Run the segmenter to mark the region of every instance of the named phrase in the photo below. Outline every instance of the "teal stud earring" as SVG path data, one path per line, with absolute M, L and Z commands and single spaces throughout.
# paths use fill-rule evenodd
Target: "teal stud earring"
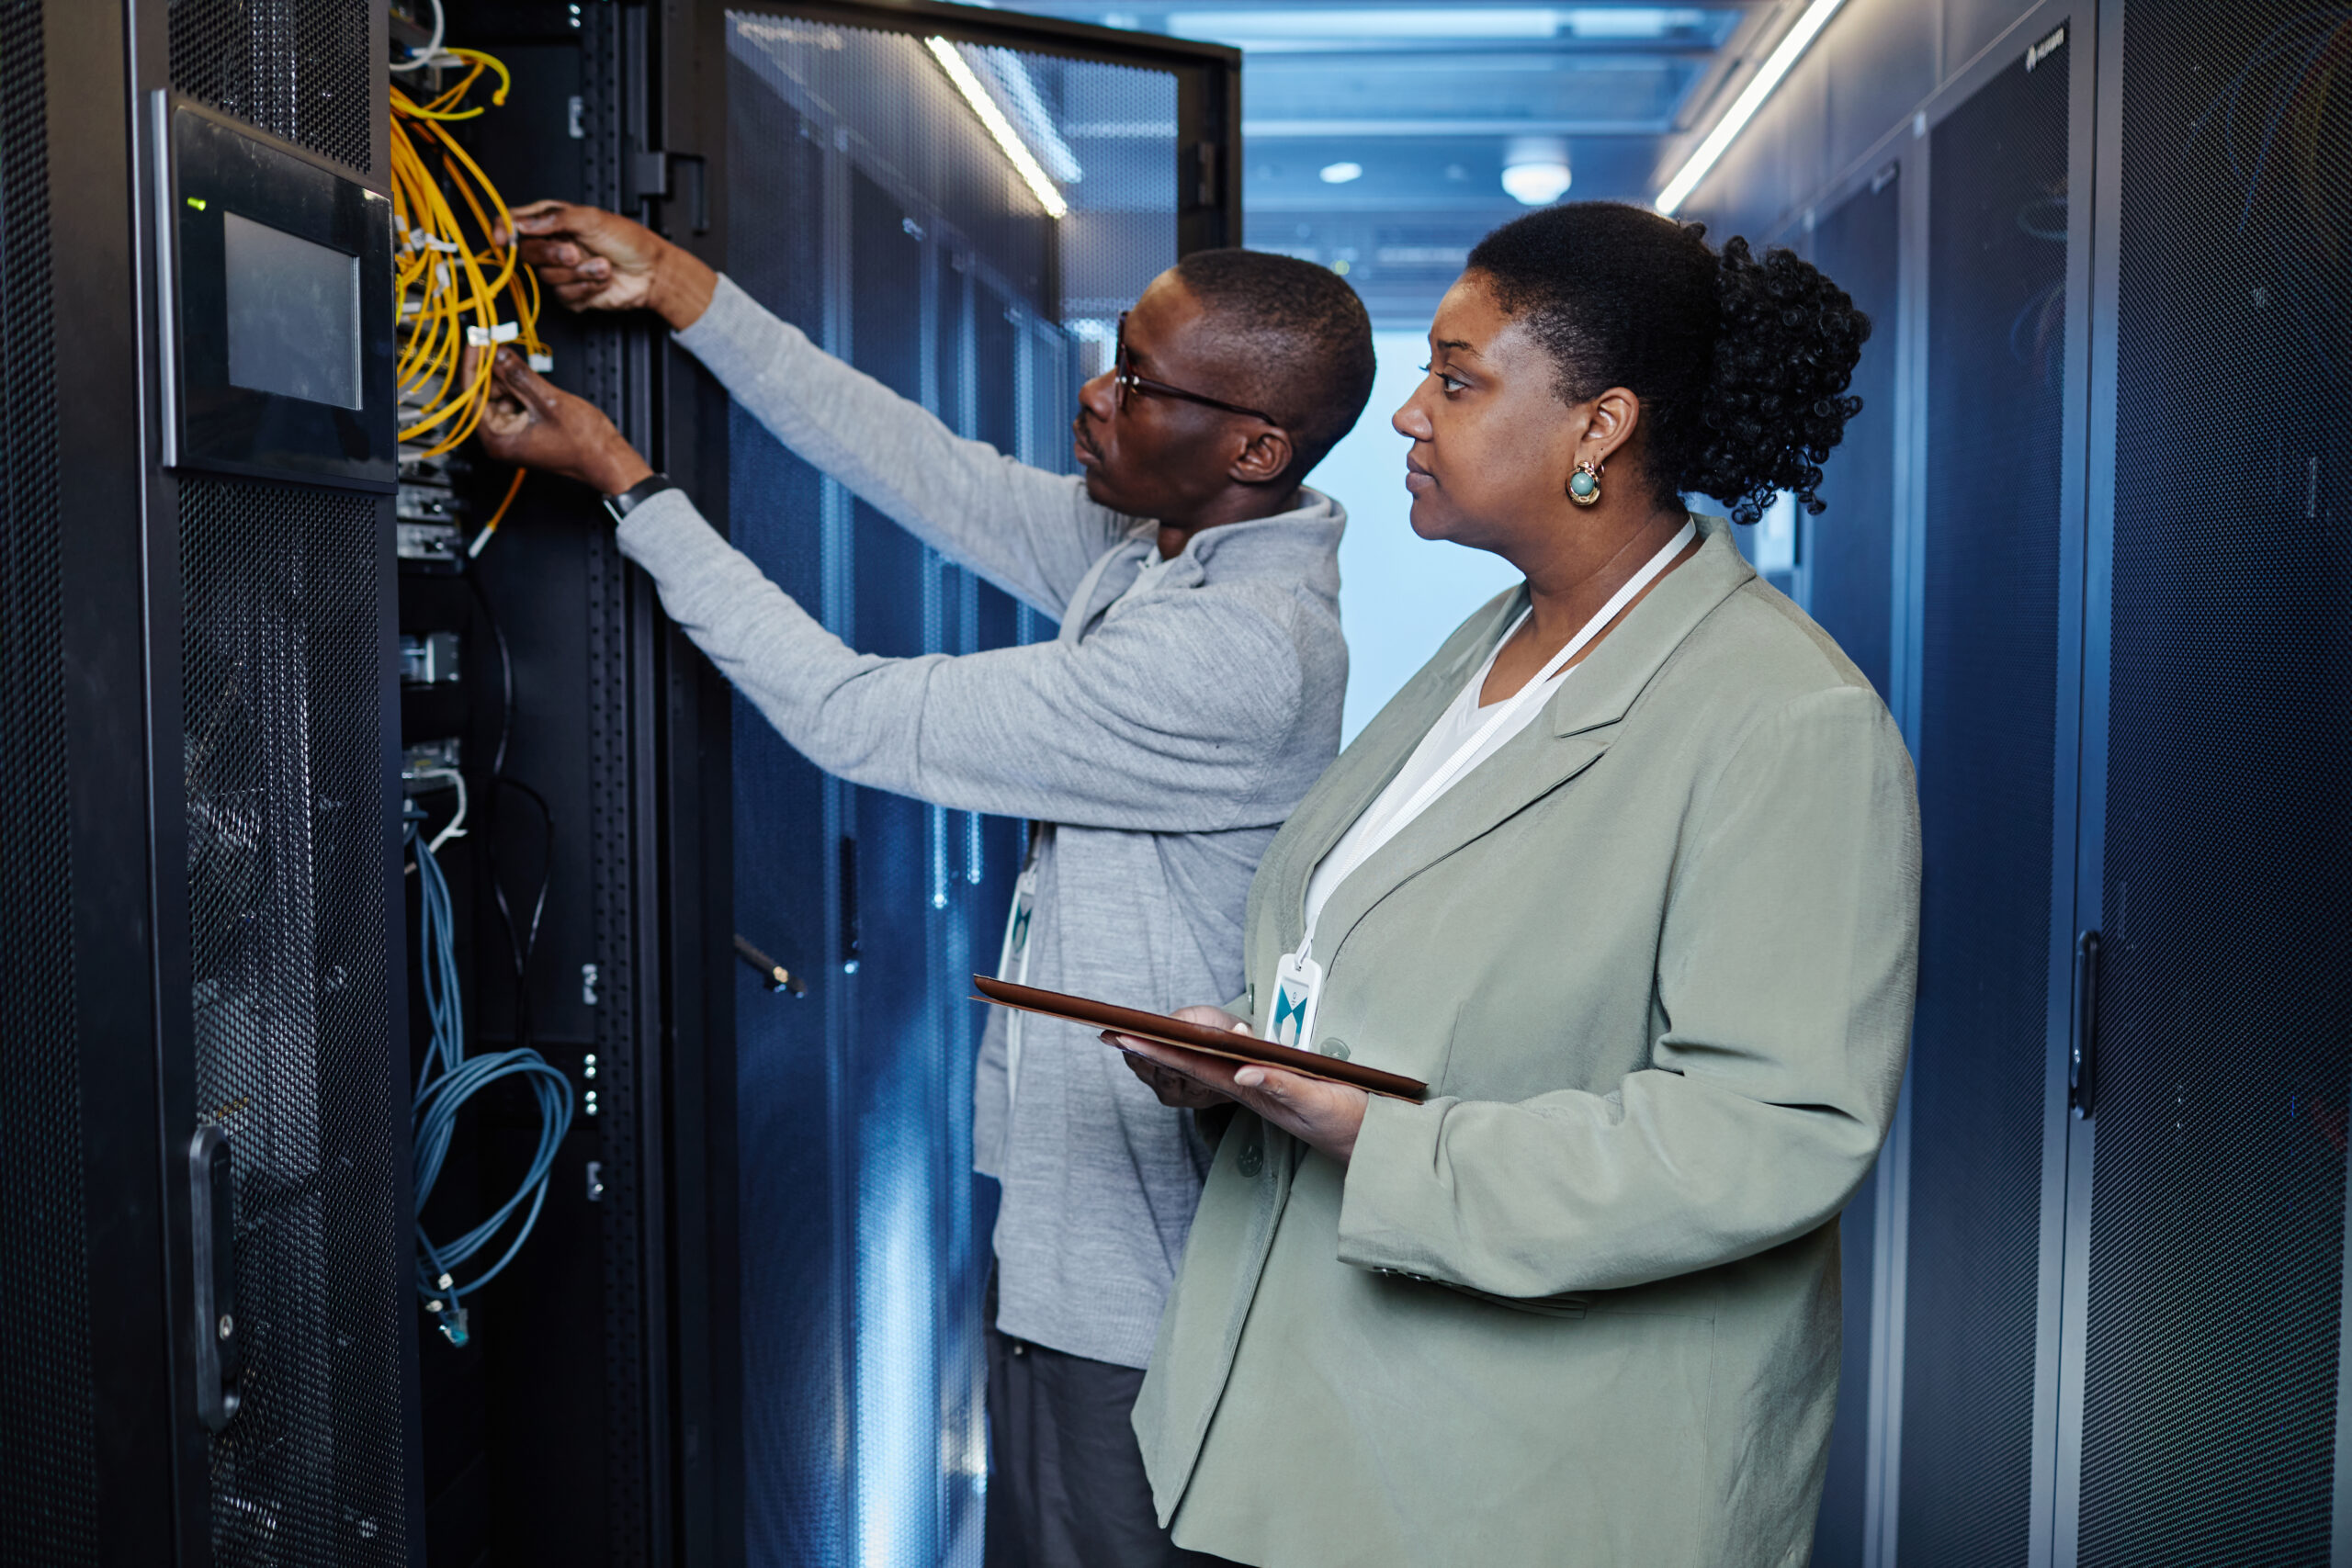
M 1589 507 L 1597 503 L 1600 498 L 1601 465 L 1589 460 L 1579 460 L 1568 482 L 1567 496 L 1578 507 Z

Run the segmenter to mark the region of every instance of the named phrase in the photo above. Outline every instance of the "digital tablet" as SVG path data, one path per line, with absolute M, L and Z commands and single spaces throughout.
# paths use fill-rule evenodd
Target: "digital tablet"
M 1416 1101 L 1425 1098 L 1428 1085 L 1413 1078 L 1176 1018 L 975 975 L 982 999 L 997 1005 L 1059 1019 L 1097 1030 L 1113 1032 L 1235 1060 L 1275 1066 L 1306 1076 L 1348 1084 L 1374 1093 Z

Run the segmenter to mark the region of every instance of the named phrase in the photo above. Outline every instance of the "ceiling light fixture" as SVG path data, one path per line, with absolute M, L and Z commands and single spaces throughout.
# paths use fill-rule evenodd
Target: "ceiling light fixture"
M 1554 203 L 1568 189 L 1573 180 L 1565 140 L 1555 137 L 1516 137 L 1507 142 L 1501 183 L 1507 193 L 1524 206 L 1540 207 Z
M 1068 203 L 952 41 L 937 36 L 926 39 L 927 48 L 1051 218 L 1062 219 L 1069 210 Z
M 1843 0 L 1812 0 L 1812 4 L 1781 41 L 1742 93 L 1656 198 L 1655 207 L 1661 213 L 1671 217 L 1690 196 L 1841 5 Z
M 1364 170 L 1360 164 L 1352 162 L 1337 162 L 1322 167 L 1319 172 L 1319 177 L 1325 183 L 1337 185 L 1350 183 L 1361 177 Z

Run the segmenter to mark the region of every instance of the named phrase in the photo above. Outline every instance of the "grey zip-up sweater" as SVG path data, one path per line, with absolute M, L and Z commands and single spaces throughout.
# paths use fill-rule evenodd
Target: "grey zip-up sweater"
M 709 528 L 682 492 L 663 492 L 633 510 L 619 529 L 620 548 L 655 577 L 665 609 L 797 750 L 843 779 L 958 808 L 1053 824 L 1042 846 L 1028 983 L 1159 1011 L 1240 991 L 1242 919 L 1253 871 L 1274 831 L 1337 753 L 1347 662 L 1336 603 L 1342 509 L 1311 491 L 1295 512 L 1203 531 L 1157 567 L 1156 525 L 1095 505 L 1080 479 L 1028 468 L 954 433 L 920 407 L 831 357 L 722 277 L 709 311 L 678 337 L 780 441 L 943 553 L 1061 622 L 1055 642 L 956 656 L 885 659 L 851 650 Z M 1185 1242 L 1210 1156 L 1189 1113 L 1166 1109 L 1091 1032 L 1035 1016 L 1023 1020 L 1017 1103 L 1007 1103 L 1003 1013 L 991 1009 L 976 1083 L 976 1163 L 1004 1187 L 996 1233 L 1000 1327 L 1010 1336 L 1124 1367 L 1145 1367 Z

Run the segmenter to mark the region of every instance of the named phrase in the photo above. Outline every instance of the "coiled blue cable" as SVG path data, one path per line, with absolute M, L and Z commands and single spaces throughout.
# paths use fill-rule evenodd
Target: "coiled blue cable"
M 556 1156 L 571 1121 L 574 1097 L 569 1078 L 528 1047 L 467 1057 L 449 890 L 431 847 L 413 818 L 407 833 L 416 858 L 420 886 L 419 951 L 431 1037 L 413 1102 L 413 1185 L 417 1218 L 418 1288 L 451 1344 L 464 1346 L 469 1334 L 463 1299 L 499 1275 L 528 1239 L 545 1200 Z M 490 1216 L 452 1242 L 437 1246 L 424 1229 L 422 1216 L 455 1134 L 458 1114 L 472 1096 L 503 1078 L 527 1077 L 540 1112 L 539 1139 L 531 1165 L 514 1193 Z M 528 1206 L 503 1253 L 485 1271 L 462 1283 L 454 1273 L 488 1247 L 527 1201 Z

